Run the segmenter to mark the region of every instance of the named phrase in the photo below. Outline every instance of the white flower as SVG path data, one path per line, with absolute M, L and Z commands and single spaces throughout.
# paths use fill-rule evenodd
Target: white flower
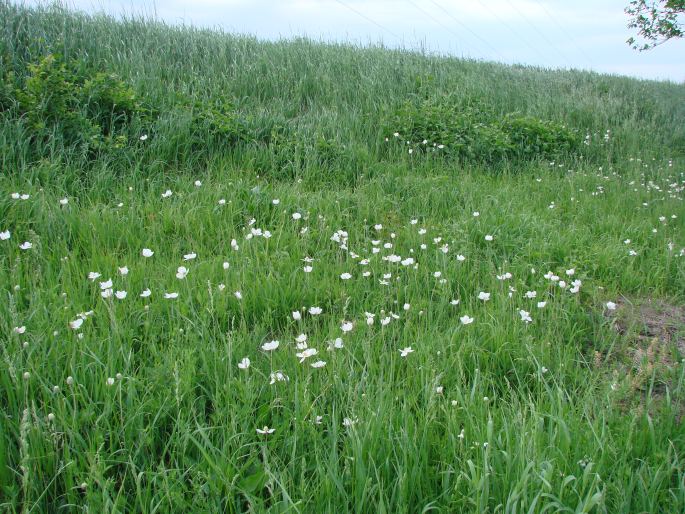
M 161 197 L 163 198 L 167 198 L 173 195 L 173 194 L 171 190 L 167 189 L 164 193 L 162 193 Z
M 329 343 L 328 350 L 330 351 L 336 349 L 342 349 L 344 346 L 342 338 L 336 338 L 335 340 Z
M 352 426 L 358 422 L 358 419 L 354 418 L 354 419 L 346 417 L 343 420 L 343 426 L 347 427 L 351 427 Z
M 73 330 L 77 330 L 80 328 L 83 323 L 84 319 L 79 317 L 73 321 L 69 321 L 69 327 Z
M 232 239 L 230 245 L 231 243 L 231 246 L 234 251 L 238 251 L 239 250 L 239 246 L 237 243 L 236 239 Z
M 92 281 L 94 281 L 100 277 L 102 275 L 98 272 L 89 272 L 88 277 L 86 277 Z
M 301 213 L 297 212 L 294 212 L 292 215 L 293 220 L 298 220 L 302 218 L 302 217 Z
M 197 254 L 195 253 L 184 254 L 183 259 L 185 261 L 187 261 L 195 259 L 197 256 Z
M 218 200 L 218 204 L 220 205 L 224 205 L 226 204 L 226 200 L 223 198 L 222 198 Z
M 66 197 L 59 200 L 60 205 L 64 206 L 68 204 L 69 200 Z
M 113 284 L 112 280 L 110 279 L 104 282 L 100 282 L 99 286 L 100 286 L 101 289 L 107 289 L 112 288 Z
M 244 357 L 238 364 L 238 367 L 241 369 L 245 370 L 249 368 L 251 363 L 250 359 L 248 357 Z
M 314 348 L 307 348 L 300 352 L 301 353 L 296 353 L 296 356 L 300 359 L 300 363 L 301 363 L 308 358 L 318 353 L 318 350 Z
M 320 368 L 326 365 L 326 362 L 321 360 L 320 360 L 311 364 L 311 367 L 314 368 Z
M 415 351 L 410 347 L 405 347 L 404 349 L 400 349 L 399 351 L 401 355 L 401 357 L 406 357 L 406 356 Z
M 537 294 L 537 292 L 535 291 L 528 291 L 524 294 L 526 298 L 531 299 L 536 298 Z
M 309 313 L 312 315 L 318 315 L 322 313 L 322 308 L 321 308 L 317 306 L 313 306 L 309 308 Z
M 264 351 L 272 351 L 276 349 L 277 349 L 280 343 L 276 339 L 271 341 L 263 344 L 261 348 Z
M 611 311 L 616 310 L 617 306 L 617 304 L 613 302 L 609 301 L 607 302 L 606 303 L 606 308 Z
M 24 334 L 26 330 L 26 327 L 24 326 L 17 326 L 19 327 L 14 327 L 13 331 L 18 334 Z
M 116 380 L 112 377 L 108 377 L 106 382 L 108 386 L 110 386 L 114 385 L 115 381 Z
M 141 253 L 143 257 L 150 258 L 154 253 L 151 249 L 145 248 L 144 248 Z
M 303 333 L 301 334 L 300 334 L 295 338 L 296 342 L 301 343 L 305 343 L 307 340 L 307 335 Z M 306 344 L 305 347 L 306 349 Z
M 271 434 L 275 432 L 275 429 L 273 428 L 269 428 L 269 427 L 265 425 L 262 429 L 257 428 L 256 431 L 258 434 L 265 435 Z
M 307 265 L 303 267 L 303 271 L 306 273 L 311 273 L 313 269 L 313 267 L 309 265 Z
M 566 270 L 566 272 L 565 272 L 567 276 L 573 276 L 575 273 L 575 269 L 571 268 L 571 269 Z
M 119 267 L 118 269 L 119 273 L 123 276 L 127 275 L 129 272 L 129 270 L 127 266 L 123 266 L 125 267 Z
M 229 262 L 224 262 L 223 264 L 223 268 L 224 270 L 228 270 L 230 266 Z
M 149 297 L 151 294 L 151 290 L 149 289 L 145 289 L 140 295 L 140 297 L 145 298 Z
M 140 142 L 141 141 L 144 141 L 148 139 L 148 135 L 146 134 L 144 134 L 139 137 Z
M 474 320 L 474 318 L 467 316 L 469 315 L 465 315 L 461 317 L 460 316 L 460 320 L 463 325 L 467 325 L 472 323 Z
M 5 230 L 7 231 L 0 232 L 0 240 L 8 240 L 11 236 L 11 234 L 9 230 Z
M 437 386 L 436 389 L 436 393 L 439 394 L 443 394 L 444 391 L 444 387 L 442 386 Z
M 477 217 L 481 214 L 477 211 L 474 211 L 473 213 L 473 217 Z
M 456 257 L 457 261 L 461 262 L 465 261 L 466 257 L 464 255 L 458 254 Z
M 114 293 L 113 289 L 109 288 L 107 288 L 101 291 L 101 297 L 107 299 L 105 298 L 110 298 Z
M 529 312 L 528 312 L 524 310 L 519 310 L 519 313 L 521 317 L 521 320 L 527 323 L 532 322 L 532 318 L 530 316 Z
M 546 301 L 541 301 L 537 303 L 537 307 L 540 308 L 540 309 L 545 307 L 547 303 Z
M 300 312 L 298 311 L 293 311 L 292 314 L 293 319 L 297 321 L 301 320 L 302 317 Z
M 411 306 L 409 303 L 404 303 L 403 308 L 406 311 L 410 310 Z
M 272 385 L 278 381 L 288 381 L 289 377 L 280 371 L 275 371 L 277 372 L 272 372 L 270 375 L 270 385 Z
M 489 300 L 490 298 L 490 293 L 484 292 L 481 291 L 478 295 L 478 299 L 484 301 L 484 302 Z
M 488 235 L 485 236 L 485 240 L 488 241 L 493 241 L 493 236 L 488 234 Z
M 346 332 L 350 332 L 353 328 L 353 323 L 349 321 L 344 321 L 341 325 L 341 330 L 346 333 Z
M 23 250 L 27 250 L 32 248 L 34 246 L 29 242 L 27 241 L 19 245 L 19 248 Z
M 343 280 L 348 280 L 353 277 L 352 276 L 350 273 L 345 272 L 340 275 L 340 278 Z
M 125 299 L 127 295 L 127 292 L 125 291 L 121 291 L 117 290 L 115 293 L 115 297 L 120 300 L 123 299 Z
M 186 267 L 182 266 L 179 266 L 177 270 L 176 277 L 179 279 L 184 279 L 187 275 L 189 271 Z
M 234 295 L 238 300 L 242 300 L 243 297 L 241 291 L 236 291 L 235 290 Z
M 164 298 L 167 299 L 174 299 L 178 298 L 179 294 L 180 293 L 174 292 L 170 292 L 172 293 L 164 293 Z
M 279 205 L 280 203 L 280 199 L 273 199 L 272 202 L 273 205 Z
M 195 187 L 200 187 L 202 186 L 202 182 L 200 180 L 196 180 L 194 183 Z

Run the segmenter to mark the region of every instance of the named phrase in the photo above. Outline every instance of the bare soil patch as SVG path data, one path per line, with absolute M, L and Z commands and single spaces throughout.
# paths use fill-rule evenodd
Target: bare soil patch
M 648 395 L 659 404 L 664 398 L 666 389 L 671 387 L 677 374 L 673 372 L 685 361 L 685 306 L 672 303 L 666 300 L 649 298 L 633 299 L 622 298 L 616 302 L 616 310 L 605 310 L 605 316 L 610 319 L 613 327 L 622 336 L 620 341 L 614 348 L 610 357 L 606 359 L 599 353 L 595 353 L 595 363 L 598 367 L 610 365 L 615 381 L 629 385 L 621 402 L 627 409 L 642 408 Z M 685 406 L 679 406 L 677 418 L 682 419 L 685 414 Z

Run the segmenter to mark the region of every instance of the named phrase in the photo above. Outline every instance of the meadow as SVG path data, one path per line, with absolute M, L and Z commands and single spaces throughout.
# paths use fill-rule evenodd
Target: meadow
M 685 86 L 596 74 L 471 61 L 401 50 L 298 40 L 274 42 L 131 17 L 119 19 L 75 13 L 55 5 L 30 9 L 0 1 L 0 294 L 0 512 L 463 512 L 684 513 L 685 507 Z

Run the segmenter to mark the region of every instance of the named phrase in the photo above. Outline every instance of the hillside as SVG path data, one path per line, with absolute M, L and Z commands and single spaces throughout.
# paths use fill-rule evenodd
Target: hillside
M 276 42 L 141 19 L 83 15 L 59 7 L 29 8 L 2 1 L 0 5 L 0 489 L 1 512 L 684 512 L 685 506 L 685 85 L 587 73 L 501 65 L 382 48 L 324 44 L 302 39 Z

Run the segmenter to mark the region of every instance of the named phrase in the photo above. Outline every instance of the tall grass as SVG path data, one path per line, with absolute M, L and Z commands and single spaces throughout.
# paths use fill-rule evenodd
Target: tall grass
M 322 44 L 303 39 L 264 43 L 253 38 L 193 27 L 178 27 L 130 14 L 119 20 L 104 15 L 92 16 L 70 12 L 55 3 L 33 10 L 4 1 L 0 7 L 0 51 L 4 66 L 17 70 L 50 52 L 85 61 L 96 68 L 114 72 L 131 84 L 142 100 L 164 113 L 156 129 L 157 141 L 146 164 L 154 160 L 179 166 L 193 163 L 194 155 L 179 153 L 174 134 L 183 133 L 182 120 L 170 109 L 179 93 L 203 102 L 226 97 L 233 99 L 238 110 L 250 119 L 256 129 L 267 131 L 275 123 L 285 125 L 294 138 L 311 139 L 321 135 L 353 149 L 364 148 L 363 159 L 366 164 L 379 160 L 383 148 L 382 118 L 416 95 L 478 100 L 500 114 L 517 112 L 562 123 L 600 139 L 608 128 L 614 135 L 613 155 L 625 155 L 638 147 L 647 158 L 667 152 L 671 156 L 685 153 L 685 95 L 683 86 L 575 71 L 564 72 L 455 59 L 376 47 L 362 48 L 341 44 Z M 202 151 L 206 158 L 225 152 L 226 148 L 215 143 Z M 233 157 L 246 166 L 254 162 L 251 152 L 241 152 Z M 18 155 L 10 164 L 22 162 Z M 13 130 L 6 123 L 2 130 Z M 261 166 L 272 171 L 274 166 Z
M 87 16 L 53 6 L 33 9 L 0 3 L 2 65 L 19 70 L 48 53 L 61 53 L 120 76 L 161 115 L 148 139 L 141 141 L 134 125 L 131 146 L 87 160 L 50 137 L 38 159 L 25 123 L 0 112 L 0 296 L 0 512 L 581 512 L 585 513 L 685 512 L 685 374 L 682 326 L 668 327 L 667 338 L 630 314 L 629 306 L 660 300 L 682 316 L 685 297 L 685 219 L 682 147 L 685 87 L 581 72 L 559 72 L 458 60 L 387 49 L 318 44 L 304 40 L 269 43 L 214 31 L 174 27 L 146 19 Z M 591 145 L 555 159 L 462 162 L 386 146 L 381 121 L 409 98 L 446 95 L 477 100 L 502 114 L 516 111 L 592 133 Z M 280 149 L 271 144 L 224 145 L 214 140 L 189 150 L 186 121 L 172 108 L 178 95 L 205 102 L 229 96 L 253 128 L 283 123 L 292 139 Z M 301 333 L 319 353 L 301 363 L 295 341 Z M 101 297 L 109 278 L 125 298 Z M 324 154 L 311 153 L 319 139 L 338 142 Z M 349 234 L 345 249 L 330 238 L 341 229 Z M 260 349 L 271 340 L 281 341 L 274 352 Z M 416 262 L 393 263 L 392 254 Z M 289 380 L 270 380 L 280 370 Z M 299 147 L 297 137 L 315 145 Z

